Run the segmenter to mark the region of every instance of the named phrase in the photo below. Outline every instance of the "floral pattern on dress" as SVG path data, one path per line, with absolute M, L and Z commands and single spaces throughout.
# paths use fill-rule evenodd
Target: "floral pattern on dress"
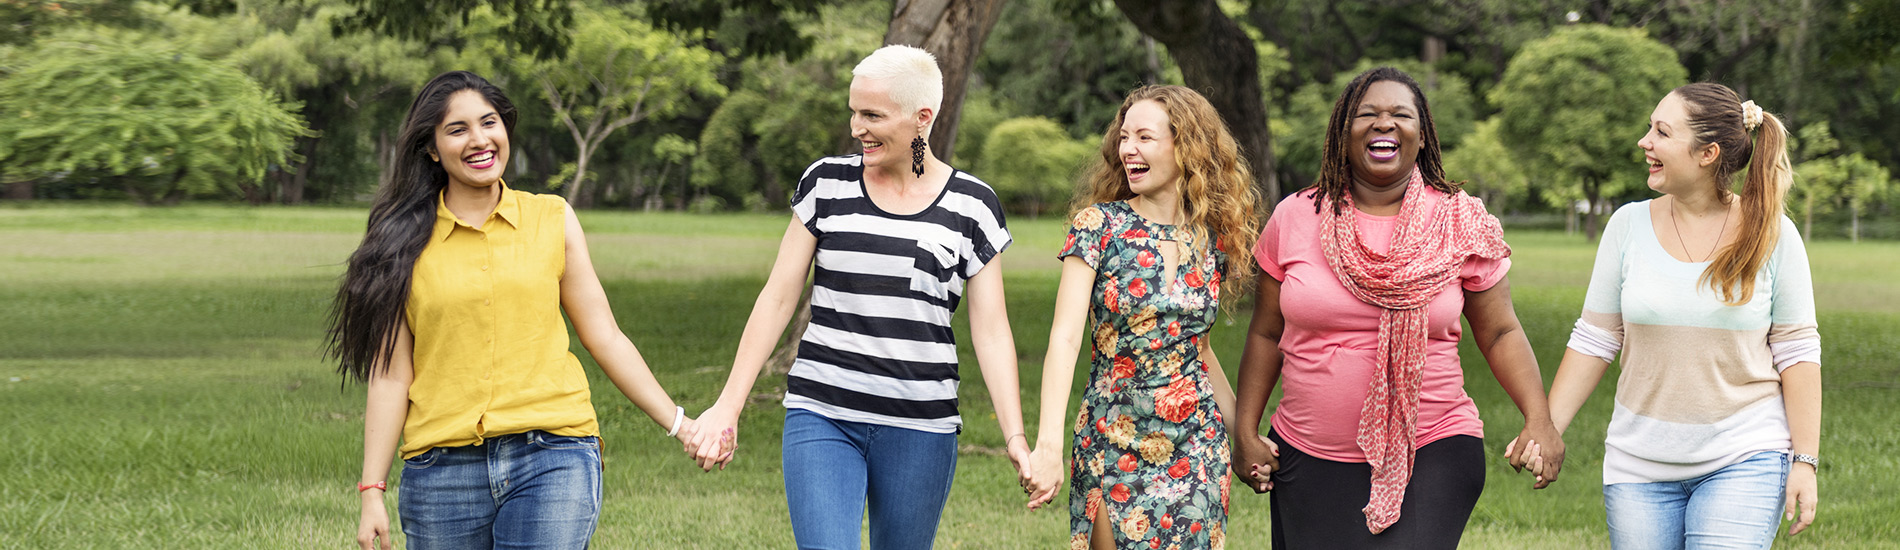
M 1198 260 L 1183 252 L 1174 280 L 1166 281 L 1166 266 L 1158 246 L 1176 237 L 1176 227 L 1147 222 L 1122 201 L 1096 204 L 1077 213 L 1059 257 L 1077 256 L 1097 271 L 1090 302 L 1092 347 L 1090 380 L 1076 422 L 1070 466 L 1071 548 L 1086 548 L 1097 513 L 1106 508 L 1117 548 L 1222 549 L 1229 494 L 1229 442 L 1205 366 L 1198 355 L 1200 339 L 1210 330 L 1218 309 L 1220 273 L 1228 258 L 1218 249 Z

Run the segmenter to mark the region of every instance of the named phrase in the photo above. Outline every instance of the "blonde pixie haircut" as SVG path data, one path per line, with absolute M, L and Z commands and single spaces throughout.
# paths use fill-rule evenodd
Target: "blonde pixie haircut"
M 890 96 L 908 115 L 922 109 L 930 109 L 933 114 L 939 112 L 943 94 L 943 77 L 933 55 L 920 48 L 904 45 L 890 45 L 876 50 L 860 62 L 852 71 L 853 76 L 875 80 L 888 86 Z

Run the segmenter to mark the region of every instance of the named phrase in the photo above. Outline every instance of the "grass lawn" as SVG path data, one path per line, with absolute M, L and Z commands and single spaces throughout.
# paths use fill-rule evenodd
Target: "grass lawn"
M 8 417 L 0 480 L 0 548 L 337 548 L 351 546 L 358 512 L 353 486 L 360 468 L 362 387 L 345 385 L 317 355 L 324 313 L 343 260 L 356 244 L 366 213 L 360 209 L 40 205 L 0 210 L 0 408 Z M 696 414 L 715 399 L 742 327 L 788 219 L 785 215 L 702 215 L 584 212 L 595 260 L 622 326 L 678 401 Z M 1891 420 L 1899 403 L 1900 295 L 1900 243 L 1810 242 L 1826 349 L 1821 516 L 1808 534 L 1777 539 L 1777 547 L 1900 548 L 1899 446 Z M 595 542 L 603 548 L 784 548 L 792 545 L 778 467 L 782 409 L 769 395 L 784 379 L 764 378 L 742 422 L 740 456 L 726 472 L 701 473 L 603 377 L 589 364 L 606 446 L 605 504 Z M 1600 496 L 1601 443 L 1610 411 L 1611 383 L 1601 386 L 1568 434 L 1569 456 L 1561 481 L 1537 492 L 1497 457 L 1522 421 L 1473 348 L 1465 348 L 1467 385 L 1487 421 L 1488 485 L 1463 539 L 1473 548 L 1606 547 Z M 995 451 L 1005 443 L 965 341 L 964 432 L 956 482 L 939 534 L 939 548 L 1066 548 L 1066 507 L 1027 513 L 1007 461 Z M 1595 246 L 1558 233 L 1512 232 L 1515 303 L 1549 379 L 1580 307 Z M 1019 243 L 1007 254 L 1006 280 L 1031 426 L 1059 264 L 1052 257 L 1065 229 L 1060 219 L 1012 220 Z M 1229 539 L 1233 548 L 1267 548 L 1267 500 L 1241 489 L 1234 494 Z M 1245 311 L 1217 328 L 1216 347 L 1229 364 L 1237 364 Z

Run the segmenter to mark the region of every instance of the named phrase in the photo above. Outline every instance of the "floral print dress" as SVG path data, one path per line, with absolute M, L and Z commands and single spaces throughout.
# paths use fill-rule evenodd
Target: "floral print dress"
M 1166 265 L 1159 248 L 1166 240 L 1178 240 L 1175 226 L 1149 223 L 1124 202 L 1107 202 L 1088 207 L 1074 215 L 1070 235 L 1058 257 L 1077 256 L 1097 271 L 1090 299 L 1092 347 L 1090 380 L 1076 421 L 1071 462 L 1071 548 L 1086 549 L 1097 512 L 1106 507 L 1117 548 L 1188 549 L 1223 549 L 1229 490 L 1229 443 L 1207 371 L 1197 352 L 1218 311 L 1220 271 L 1228 258 L 1218 249 L 1196 261 L 1184 250 L 1173 281 L 1166 281 Z

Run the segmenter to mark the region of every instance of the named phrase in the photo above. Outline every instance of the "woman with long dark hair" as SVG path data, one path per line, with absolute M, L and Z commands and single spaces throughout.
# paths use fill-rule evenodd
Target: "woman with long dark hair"
M 1329 122 L 1320 177 L 1314 185 L 1283 200 L 1270 217 L 1253 252 L 1261 270 L 1253 319 L 1239 369 L 1234 470 L 1254 491 L 1270 491 L 1274 548 L 1455 548 L 1485 483 L 1483 429 L 1475 403 L 1465 392 L 1459 350 L 1461 314 L 1469 322 L 1476 347 L 1523 415 L 1523 447 L 1510 460 L 1520 466 L 1538 450 L 1551 458 L 1536 486 L 1549 484 L 1561 463 L 1562 445 L 1551 422 L 1535 357 L 1513 309 L 1508 283 L 1509 255 L 1498 220 L 1445 176 L 1429 103 L 1416 81 L 1396 68 L 1377 68 L 1354 77 L 1336 103 Z M 1283 391 L 1265 444 L 1255 437 L 1268 398 L 1277 384 Z
M 1648 162 L 1648 186 L 1664 196 L 1623 206 L 1612 216 L 1603 232 L 1584 306 L 1550 390 L 1551 417 L 1560 430 L 1567 427 L 1612 362 L 1622 357 L 1603 463 L 1604 501 L 1612 548 L 1767 548 L 1783 516 L 1791 520 L 1790 533 L 1799 533 L 1813 521 L 1816 509 L 1821 417 L 1820 346 L 1808 259 L 1800 236 L 1782 209 L 1791 180 L 1784 128 L 1779 119 L 1719 83 L 1695 83 L 1672 90 L 1652 111 L 1648 130 L 1637 144 Z
M 597 425 L 585 373 L 571 352 L 562 313 L 572 320 L 580 339 L 615 385 L 654 421 L 683 443 L 695 435 L 694 427 L 656 381 L 638 351 L 618 327 L 591 263 L 578 219 L 561 198 L 509 190 L 502 180 L 517 112 L 500 89 L 475 74 L 458 70 L 437 76 L 421 89 L 402 125 L 391 176 L 374 201 L 363 242 L 351 256 L 331 311 L 328 350 L 344 377 L 368 384 L 358 543 L 363 548 L 392 546 L 384 497 L 393 454 L 404 461 L 398 505 L 409 547 L 466 549 L 499 547 L 584 548 L 593 534 L 600 508 L 602 467 Z

